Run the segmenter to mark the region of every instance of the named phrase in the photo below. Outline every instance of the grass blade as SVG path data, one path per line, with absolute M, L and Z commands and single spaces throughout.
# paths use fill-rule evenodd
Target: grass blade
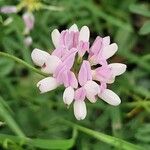
M 15 134 L 21 137 L 25 137 L 24 133 L 23 133 L 15 121 L 7 110 L 4 106 L 2 102 L 3 98 L 2 100 L 2 97 L 0 97 L 0 115 L 12 130 Z
M 144 150 L 143 148 L 139 146 L 126 141 L 112 136 L 104 134 L 100 132 L 95 131 L 82 126 L 76 124 L 65 120 L 62 121 L 72 127 L 75 127 L 76 129 L 81 131 L 97 139 L 113 146 L 124 150 Z
M 57 150 L 60 149 L 71 149 L 69 148 L 73 147 L 77 134 L 77 130 L 75 129 L 74 129 L 72 138 L 70 139 L 55 140 L 45 139 L 40 139 L 36 138 L 38 139 L 25 138 L 25 137 L 23 138 L 11 135 L 1 134 L 0 135 L 0 143 L 4 143 L 6 139 L 7 141 L 8 139 L 16 143 L 30 146 L 43 149 L 54 149 L 52 150 L 57 149 Z

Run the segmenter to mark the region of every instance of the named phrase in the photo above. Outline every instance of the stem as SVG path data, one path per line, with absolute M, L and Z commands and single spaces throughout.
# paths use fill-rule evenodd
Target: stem
M 27 63 L 23 60 L 14 56 L 4 52 L 0 52 L 0 55 L 11 59 L 23 65 L 29 69 L 43 76 L 47 77 L 49 75 L 47 74 L 46 74 L 39 70 L 35 68 L 31 65 Z
M 130 149 L 135 150 L 143 150 L 142 147 L 139 146 L 126 141 L 112 136 L 104 134 L 100 132 L 95 131 L 79 125 L 69 121 L 62 119 L 61 118 L 62 123 L 65 123 L 67 125 L 77 129 L 77 130 L 82 131 L 82 132 L 87 134 L 97 139 L 113 146 L 116 147 L 126 150 Z
M 63 11 L 65 9 L 63 7 L 51 6 L 53 5 L 50 6 L 42 4 L 41 7 L 41 8 L 46 9 L 52 11 Z

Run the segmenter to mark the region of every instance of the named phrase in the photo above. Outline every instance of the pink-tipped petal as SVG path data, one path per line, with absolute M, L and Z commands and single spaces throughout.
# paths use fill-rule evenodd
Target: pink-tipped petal
M 89 28 L 87 26 L 83 26 L 80 31 L 79 36 L 79 41 L 88 42 L 89 41 L 90 33 Z
M 73 107 L 74 109 L 74 114 L 77 120 L 81 120 L 85 119 L 87 113 L 86 106 L 86 105 L 84 101 L 80 101 L 76 100 L 75 99 Z
M 58 57 L 53 55 L 49 55 L 49 56 L 45 62 L 44 65 L 41 70 L 46 73 L 51 74 L 53 74 L 58 66 L 61 62 L 61 61 Z
M 64 92 L 63 95 L 63 100 L 65 104 L 70 105 L 72 102 L 74 98 L 74 89 L 70 86 L 71 87 L 67 87 Z
M 108 89 L 105 89 L 101 94 L 100 92 L 98 96 L 103 100 L 109 104 L 115 106 L 119 105 L 121 102 L 121 101 L 118 95 L 112 91 Z
M 107 59 L 113 56 L 116 52 L 118 48 L 117 44 L 115 43 L 112 44 L 103 48 L 101 56 L 101 58 L 106 59 Z
M 109 64 L 108 67 L 111 69 L 113 76 L 118 76 L 122 74 L 126 71 L 127 66 L 125 64 L 119 63 L 111 63 L 113 64 Z
M 54 45 L 56 49 L 59 45 L 60 37 L 60 32 L 56 29 L 54 29 L 51 34 L 53 45 L 54 43 Z
M 31 57 L 35 65 L 42 67 L 47 60 L 47 59 L 50 55 L 50 54 L 42 50 L 36 48 L 32 51 L 31 56 Z
M 48 78 L 45 78 L 41 80 L 37 83 L 37 86 L 42 94 L 43 93 L 56 89 L 54 88 L 57 88 L 58 84 L 55 78 L 51 77 L 46 77 Z

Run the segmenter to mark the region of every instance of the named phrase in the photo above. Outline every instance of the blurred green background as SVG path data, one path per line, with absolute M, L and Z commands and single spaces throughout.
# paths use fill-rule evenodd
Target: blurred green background
M 51 31 L 56 28 L 60 30 L 66 29 L 71 25 L 75 23 L 80 27 L 86 25 L 90 28 L 91 34 L 91 43 L 97 35 L 104 36 L 110 35 L 112 42 L 116 42 L 119 47 L 117 54 L 109 60 L 112 62 L 121 62 L 127 64 L 127 72 L 123 75 L 117 78 L 115 83 L 109 87 L 121 97 L 122 102 L 120 106 L 114 107 L 107 104 L 99 99 L 96 104 L 87 103 L 87 107 L 88 113 L 86 119 L 82 121 L 76 121 L 73 113 L 72 106 L 68 110 L 62 101 L 63 87 L 44 94 L 40 94 L 35 84 L 44 77 L 36 73 L 21 64 L 0 54 L 0 149 L 15 150 L 64 149 L 83 150 L 141 150 L 146 150 L 150 149 L 150 0 L 58 0 L 40 0 L 43 4 L 50 8 L 49 6 L 63 7 L 63 11 L 53 11 L 50 9 L 40 9 L 33 12 L 35 19 L 35 26 L 30 35 L 33 40 L 32 46 L 26 46 L 24 43 L 25 36 L 23 32 L 25 26 L 22 17 L 25 8 L 16 14 L 4 14 L 0 13 L 0 52 L 8 53 L 22 59 L 33 66 L 30 55 L 34 48 L 39 48 L 48 51 L 54 50 L 50 35 Z M 18 0 L 0 0 L 0 7 L 7 5 L 16 5 L 21 2 Z M 12 21 L 9 22 L 10 17 Z

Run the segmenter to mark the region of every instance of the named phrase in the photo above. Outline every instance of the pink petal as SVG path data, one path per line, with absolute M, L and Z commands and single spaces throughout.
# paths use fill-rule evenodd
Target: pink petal
M 82 87 L 78 89 L 75 91 L 75 100 L 77 100 L 84 101 L 86 94 L 86 92 L 84 88 Z
M 90 50 L 94 55 L 97 55 L 99 52 L 102 46 L 102 38 L 99 36 L 98 35 L 94 42 Z
M 89 62 L 84 60 L 81 66 L 78 76 L 79 83 L 82 87 L 87 81 L 92 79 L 91 68 Z
M 62 58 L 61 60 L 62 60 L 65 65 L 66 65 L 68 69 L 71 69 L 74 63 L 76 52 L 77 54 L 77 50 L 74 48 L 73 48 L 65 54 Z
M 89 51 L 89 42 L 85 42 L 81 41 L 78 43 L 78 48 L 77 46 L 79 56 L 82 57 L 83 57 L 83 56 L 87 50 L 88 53 Z

